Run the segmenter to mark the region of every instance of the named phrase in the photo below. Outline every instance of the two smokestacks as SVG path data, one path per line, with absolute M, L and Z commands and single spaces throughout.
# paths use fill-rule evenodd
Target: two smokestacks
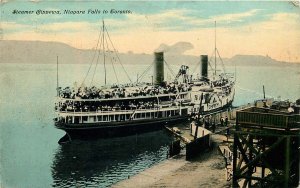
M 157 85 L 162 85 L 164 81 L 164 53 L 162 52 L 154 52 L 154 59 L 155 63 L 154 68 L 154 84 Z M 208 56 L 206 55 L 201 55 L 200 57 L 201 63 L 200 70 L 201 76 L 201 80 L 208 80 Z

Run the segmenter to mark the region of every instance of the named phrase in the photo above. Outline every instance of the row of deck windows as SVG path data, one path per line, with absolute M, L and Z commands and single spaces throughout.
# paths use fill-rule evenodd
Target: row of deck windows
M 168 111 L 152 112 L 136 113 L 132 118 L 132 114 L 123 114 L 107 115 L 87 116 L 67 116 L 66 121 L 66 123 L 76 123 L 74 124 L 81 123 L 88 123 L 103 122 L 118 121 L 122 121 L 136 119 L 148 119 L 160 117 L 168 117 L 172 116 L 179 115 L 179 110 L 170 110 Z

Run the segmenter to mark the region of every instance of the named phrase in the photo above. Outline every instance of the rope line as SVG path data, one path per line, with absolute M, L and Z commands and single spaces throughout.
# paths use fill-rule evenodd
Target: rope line
M 193 70 L 192 75 L 195 73 L 197 67 L 200 66 L 201 62 L 200 60 L 196 65 L 192 70 Z
M 98 53 L 97 60 L 95 66 L 94 72 L 90 83 L 90 87 L 92 85 L 96 71 L 99 60 L 100 55 L 101 53 L 100 54 L 100 50 L 99 48 Z M 101 42 L 103 40 L 102 37 L 103 39 L 103 35 L 101 38 Z M 105 55 L 104 52 L 103 55 Z
M 116 79 L 116 80 L 119 85 L 119 80 L 117 75 L 115 69 L 113 61 L 113 57 L 109 55 L 110 61 L 112 65 L 113 69 Z M 110 51 L 110 47 L 109 49 L 107 38 L 105 38 L 107 49 L 109 53 L 111 53 Z
M 113 48 L 114 52 L 115 52 L 120 64 L 121 64 L 122 67 L 128 78 L 131 83 L 132 83 L 132 81 L 129 76 L 126 70 L 121 62 L 121 61 L 117 52 L 112 42 L 109 34 L 107 30 L 106 26 L 104 27 L 110 42 Z
M 164 61 L 167 66 L 167 67 L 175 79 L 176 75 L 174 72 L 165 60 Z
M 225 74 L 225 71 L 226 73 L 224 63 L 219 53 L 218 49 L 217 48 L 217 53 L 222 63 L 222 67 Z
M 94 50 L 96 50 L 94 54 L 88 70 L 81 84 L 81 88 L 83 86 L 84 82 L 85 82 L 87 77 L 89 73 L 95 58 L 97 52 L 99 53 L 99 51 L 97 51 L 98 47 L 100 39 L 100 38 L 102 35 L 102 31 L 100 30 L 97 42 L 96 49 Z M 101 46 L 102 43 L 99 45 Z M 100 41 L 102 42 L 102 40 Z
M 150 69 L 154 64 L 154 62 L 153 62 L 146 68 L 148 69 L 144 69 L 146 70 L 140 75 L 142 76 L 139 76 L 137 81 L 138 83 L 138 80 L 142 80 L 141 79 L 145 74 L 145 73 L 149 71 Z
M 211 54 L 210 58 L 208 62 L 211 69 L 212 70 L 214 70 L 211 64 L 214 52 L 212 52 L 212 56 Z
M 115 66 L 114 68 L 114 63 L 111 61 L 113 68 L 114 73 L 118 84 L 120 84 L 119 81 L 118 77 L 116 73 Z

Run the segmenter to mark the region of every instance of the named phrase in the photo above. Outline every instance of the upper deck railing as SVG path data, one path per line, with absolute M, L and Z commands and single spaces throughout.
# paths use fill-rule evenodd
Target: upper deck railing
M 103 98 L 90 99 L 74 98 L 76 99 L 70 98 L 66 98 L 58 97 L 58 100 L 61 101 L 94 101 L 108 101 L 125 100 L 134 100 L 150 98 L 154 98 L 167 97 L 172 96 L 185 95 L 189 93 L 190 92 L 180 92 L 178 93 L 173 93 L 163 94 L 153 95 L 137 96 L 125 97 L 121 97 Z
M 289 114 L 287 113 L 274 110 L 267 109 L 261 108 L 251 107 L 244 110 L 238 111 L 237 112 L 237 116 L 236 123 L 237 121 L 237 126 L 246 127 L 256 126 L 260 127 L 273 128 L 287 129 L 300 128 L 300 115 L 296 114 Z

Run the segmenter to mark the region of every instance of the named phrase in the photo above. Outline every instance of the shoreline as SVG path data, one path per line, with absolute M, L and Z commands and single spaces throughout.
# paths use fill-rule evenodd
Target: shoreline
M 204 152 L 194 159 L 190 161 L 185 161 L 185 154 L 180 154 L 155 165 L 129 178 L 112 185 L 113 188 L 130 187 L 198 187 L 231 187 L 231 181 L 226 181 L 225 160 L 218 148 L 219 144 L 224 141 L 225 136 L 216 134 L 212 134 L 212 139 L 213 147 L 209 150 Z

